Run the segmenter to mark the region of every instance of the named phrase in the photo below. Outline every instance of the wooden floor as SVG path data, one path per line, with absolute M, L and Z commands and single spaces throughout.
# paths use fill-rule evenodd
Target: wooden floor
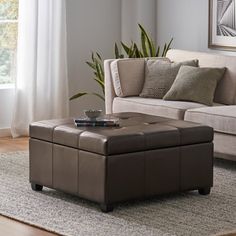
M 5 218 L 7 217 L 0 216 L 0 236 L 53 236 L 58 235 L 40 229 L 23 223 L 11 219 Z
M 7 138 L 0 138 L 0 153 L 9 152 L 21 151 L 28 150 L 28 138 L 19 138 L 15 139 L 6 137 Z
M 7 218 L 0 215 L 0 236 L 55 236 L 58 234 L 51 233 L 43 230 L 23 223 Z M 15 139 L 9 138 L 0 138 L 0 153 L 9 152 L 21 151 L 25 151 L 28 150 L 28 138 L 19 138 Z

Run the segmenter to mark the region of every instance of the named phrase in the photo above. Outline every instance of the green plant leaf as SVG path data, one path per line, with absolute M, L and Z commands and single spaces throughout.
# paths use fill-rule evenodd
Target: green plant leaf
M 143 31 L 141 31 L 141 40 L 142 50 L 144 57 L 148 57 L 148 55 L 146 43 L 146 39 L 145 35 Z
M 93 63 L 95 58 L 94 59 L 94 54 L 93 51 L 91 56 Z
M 156 49 L 156 48 L 152 40 L 150 39 L 149 49 L 151 57 L 155 57 Z
M 127 55 L 131 54 L 130 53 L 131 48 L 127 46 L 127 45 L 122 42 L 121 43 L 121 44 L 123 48 Z
M 135 50 L 133 41 L 130 43 L 132 43 L 130 47 L 129 53 L 128 56 L 130 58 L 134 58 L 135 56 Z
M 97 93 L 91 93 L 91 95 L 94 95 L 98 97 L 104 101 L 105 101 L 105 98 L 101 95 Z
M 117 43 L 115 43 L 115 48 L 114 46 L 115 50 L 115 57 L 116 59 L 120 58 L 120 55 Z
M 98 76 L 100 80 L 104 81 L 104 70 L 102 65 L 101 62 L 95 59 L 96 74 L 97 78 Z
M 143 53 L 139 50 L 140 58 L 144 58 L 144 57 Z
M 165 43 L 162 54 L 162 57 L 166 56 L 165 55 L 166 50 L 167 46 L 166 43 Z
M 156 57 L 159 57 L 160 51 L 160 46 L 158 46 L 156 54 Z
M 166 51 L 164 56 L 166 56 L 167 53 L 170 48 L 171 45 L 173 41 L 173 38 L 171 38 L 171 39 L 167 46 Z
M 95 63 L 97 76 L 100 80 L 104 80 L 103 79 L 100 69 L 99 64 L 97 61 Z
M 104 82 L 96 78 L 93 79 L 98 83 L 104 93 L 104 91 L 105 86 Z
M 93 95 L 98 97 L 104 101 L 105 101 L 105 98 L 101 95 L 97 93 L 79 93 L 75 95 L 70 98 L 70 100 L 71 100 L 82 97 L 82 96 L 87 95 Z
M 138 25 L 141 31 L 141 35 L 144 34 L 145 40 L 147 42 L 149 49 L 149 56 L 151 57 L 155 57 L 156 51 L 155 46 L 153 41 L 149 36 L 145 30 L 142 26 L 143 25 L 139 24 Z
M 104 70 L 102 64 L 99 64 L 100 72 L 102 77 L 102 81 L 104 81 Z
M 137 58 L 141 58 L 142 57 L 140 52 L 136 43 L 134 43 L 134 49 L 135 57 Z
M 97 51 L 96 54 L 100 61 L 102 61 L 102 59 L 99 53 Z
M 86 64 L 94 70 L 96 69 L 96 67 L 92 62 L 86 61 Z
M 73 100 L 80 97 L 85 96 L 83 95 L 88 95 L 88 93 L 86 92 L 81 92 L 79 93 L 78 93 L 72 96 L 72 98 L 71 96 L 69 100 Z

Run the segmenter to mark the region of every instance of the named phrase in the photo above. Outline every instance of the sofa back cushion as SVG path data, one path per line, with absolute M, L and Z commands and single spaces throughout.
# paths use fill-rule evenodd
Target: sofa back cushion
M 114 60 L 111 64 L 111 71 L 113 84 L 116 95 L 120 97 L 133 96 L 134 96 L 138 95 L 141 91 L 143 86 L 144 80 L 144 73 L 145 59 L 116 59 L 118 60 Z
M 205 53 L 188 51 L 172 49 L 168 51 L 167 56 L 170 60 L 177 62 L 180 62 L 186 60 L 192 60 L 197 58 L 199 61 L 199 66 L 202 67 L 226 67 L 227 69 L 223 77 L 218 84 L 216 90 L 214 100 L 214 102 L 224 104 L 231 105 L 236 104 L 236 57 L 232 56 L 226 56 L 222 55 Z
M 143 87 L 145 75 L 145 60 L 147 59 L 141 58 L 128 58 L 126 59 L 120 59 L 114 60 L 111 64 L 111 71 L 113 84 L 116 95 L 119 97 L 138 96 L 141 92 Z M 152 60 L 170 61 L 166 58 L 156 58 Z

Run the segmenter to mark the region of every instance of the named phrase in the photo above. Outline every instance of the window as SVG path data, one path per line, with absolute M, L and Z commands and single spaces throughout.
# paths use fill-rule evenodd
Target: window
M 16 58 L 17 36 L 18 14 L 18 0 L 0 0 L 0 85 L 3 84 L 9 84 L 14 83 Z

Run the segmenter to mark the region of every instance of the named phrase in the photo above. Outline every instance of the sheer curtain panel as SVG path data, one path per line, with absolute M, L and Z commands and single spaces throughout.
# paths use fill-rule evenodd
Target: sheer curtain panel
M 67 56 L 66 27 L 66 17 L 65 0 L 19 0 L 19 17 L 18 40 L 17 65 L 16 91 L 15 104 L 11 129 L 13 137 L 28 135 L 29 129 L 29 124 L 34 121 L 49 119 L 60 118 L 68 116 L 69 103 L 68 96 Z

